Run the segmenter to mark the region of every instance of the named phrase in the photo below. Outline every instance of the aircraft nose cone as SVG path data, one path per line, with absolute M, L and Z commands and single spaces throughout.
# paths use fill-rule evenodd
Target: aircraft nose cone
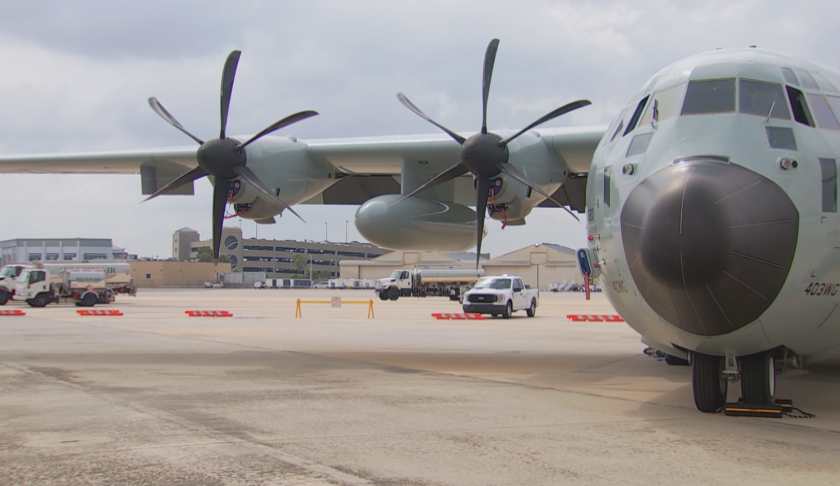
M 738 165 L 708 160 L 692 160 L 670 166 L 654 174 L 634 188 L 627 200 L 621 214 L 622 241 L 632 277 L 646 302 L 665 320 L 684 331 L 703 336 L 721 335 L 743 327 L 758 318 L 769 306 L 780 291 L 789 271 L 797 241 L 799 215 L 793 203 L 780 187 L 765 177 Z

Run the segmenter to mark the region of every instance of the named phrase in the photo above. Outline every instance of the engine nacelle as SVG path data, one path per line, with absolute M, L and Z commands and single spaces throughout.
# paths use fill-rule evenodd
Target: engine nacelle
M 522 220 L 529 215 L 532 209 L 531 205 L 524 204 L 516 195 L 510 203 L 501 203 L 493 204 L 492 202 L 488 203 L 488 211 L 490 218 L 499 221 L 506 221 L 510 222 L 515 221 Z
M 475 246 L 476 236 L 476 212 L 466 206 L 415 197 L 410 198 L 392 206 L 388 206 L 402 197 L 395 194 L 376 197 L 364 203 L 357 211 L 355 217 L 355 225 L 362 236 L 369 241 L 382 247 L 395 250 L 429 250 L 450 252 L 463 251 Z

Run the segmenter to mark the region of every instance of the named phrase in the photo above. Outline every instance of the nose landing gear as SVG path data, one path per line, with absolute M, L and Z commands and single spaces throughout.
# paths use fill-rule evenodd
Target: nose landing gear
M 759 353 L 738 357 L 736 370 L 732 364 L 727 369 L 726 362 L 734 362 L 733 357 L 722 357 L 702 354 L 695 352 L 692 356 L 692 380 L 695 404 L 699 411 L 706 413 L 715 413 L 730 408 L 726 401 L 729 381 L 741 381 L 741 398 L 738 405 L 742 407 L 756 407 L 764 409 L 778 408 L 775 396 L 776 388 L 776 350 L 769 350 Z

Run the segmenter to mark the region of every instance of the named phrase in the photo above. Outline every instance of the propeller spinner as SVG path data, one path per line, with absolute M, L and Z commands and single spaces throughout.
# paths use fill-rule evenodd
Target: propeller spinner
M 303 221 L 301 217 L 258 178 L 247 166 L 247 157 L 246 146 L 264 136 L 284 127 L 319 114 L 311 110 L 299 112 L 282 119 L 269 126 L 243 143 L 226 137 L 226 128 L 234 80 L 241 52 L 237 50 L 230 53 L 224 65 L 221 87 L 221 125 L 219 138 L 204 142 L 189 132 L 165 109 L 155 97 L 148 98 L 149 105 L 159 116 L 200 144 L 197 154 L 198 167 L 183 174 L 164 186 L 147 198 L 144 202 L 154 198 L 168 191 L 207 176 L 214 177 L 214 186 L 212 202 L 213 236 L 213 244 L 214 260 L 218 262 L 225 208 L 229 198 L 229 186 L 227 182 L 234 179 L 239 179 L 252 186 L 268 198 L 287 209 Z
M 397 97 L 402 104 L 416 114 L 442 130 L 459 143 L 462 147 L 459 161 L 392 204 L 396 204 L 426 189 L 439 185 L 468 173 L 472 174 L 476 181 L 477 241 L 476 269 L 479 263 L 487 202 L 493 179 L 502 173 L 526 185 L 564 209 L 577 219 L 575 215 L 549 195 L 517 169 L 508 163 L 509 155 L 508 146 L 510 142 L 529 130 L 546 122 L 577 109 L 592 104 L 587 100 L 578 100 L 551 111 L 515 134 L 505 139 L 487 131 L 487 108 L 491 81 L 499 40 L 494 38 L 488 45 L 485 56 L 483 75 L 483 107 L 481 132 L 466 139 L 430 118 L 418 108 L 402 93 L 398 93 Z

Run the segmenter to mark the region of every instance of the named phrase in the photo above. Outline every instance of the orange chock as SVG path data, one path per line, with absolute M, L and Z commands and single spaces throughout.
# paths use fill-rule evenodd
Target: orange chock
M 124 315 L 121 311 L 112 309 L 110 310 L 102 310 L 85 309 L 81 310 L 76 310 L 77 314 L 81 316 L 122 316 Z
M 439 320 L 487 320 L 482 314 L 474 313 L 432 313 L 431 316 Z
M 210 311 L 204 310 L 188 310 L 184 312 L 190 317 L 233 317 L 233 314 L 228 311 L 224 310 L 214 310 Z
M 18 309 L 13 309 L 15 310 L 0 310 L 0 316 L 26 316 L 25 312 L 22 311 Z

